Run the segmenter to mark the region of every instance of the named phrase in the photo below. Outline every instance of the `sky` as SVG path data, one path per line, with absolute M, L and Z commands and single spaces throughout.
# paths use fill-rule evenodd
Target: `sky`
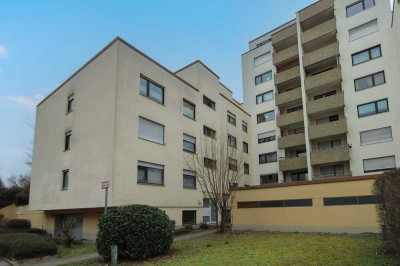
M 220 81 L 233 91 L 234 98 L 241 102 L 242 98 L 241 55 L 248 50 L 248 42 L 295 17 L 295 12 L 314 2 L 314 0 L 143 0 L 107 0 L 79 0 L 37 1 L 1 0 L 0 5 L 0 174 L 4 180 L 14 174 L 30 173 L 30 168 L 25 165 L 26 157 L 25 153 L 31 151 L 34 131 L 31 125 L 34 124 L 36 104 L 70 76 L 74 72 L 117 36 L 119 36 L 164 66 L 173 71 L 199 59 L 221 77 Z

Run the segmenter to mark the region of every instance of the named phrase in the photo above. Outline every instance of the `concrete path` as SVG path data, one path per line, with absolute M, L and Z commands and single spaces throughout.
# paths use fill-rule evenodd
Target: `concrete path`
M 41 260 L 21 262 L 21 263 L 15 265 L 38 266 L 50 266 L 63 265 L 65 264 L 78 262 L 90 259 L 99 258 L 99 259 L 103 258 L 96 253 L 86 253 L 88 254 L 84 254 L 75 256 L 69 256 L 57 258 L 50 258 L 46 260 Z M 215 229 L 211 230 L 209 230 L 197 233 L 190 234 L 179 236 L 174 238 L 174 242 L 179 241 L 196 238 L 199 237 L 212 234 L 215 233 Z M 0 264 L 0 266 L 4 266 L 9 264 Z

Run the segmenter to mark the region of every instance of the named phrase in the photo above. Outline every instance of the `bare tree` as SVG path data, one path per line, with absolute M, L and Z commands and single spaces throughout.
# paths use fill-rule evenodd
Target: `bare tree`
M 18 206 L 23 206 L 29 204 L 29 196 L 30 190 L 31 176 L 29 175 L 24 175 L 20 174 L 19 176 L 14 175 L 8 178 L 7 180 L 9 185 L 8 190 L 14 194 L 15 194 L 15 204 Z
M 225 224 L 227 212 L 229 211 L 235 195 L 235 191 L 230 190 L 232 186 L 237 186 L 243 175 L 243 171 L 244 163 L 246 158 L 243 154 L 242 147 L 237 147 L 236 139 L 231 139 L 221 136 L 218 139 L 204 136 L 202 137 L 195 153 L 185 157 L 185 161 L 188 168 L 196 173 L 196 179 L 203 193 L 205 198 L 209 198 L 211 204 L 218 212 L 221 218 L 221 222 L 218 230 L 221 234 L 225 232 Z M 218 214 L 217 216 L 217 226 L 218 224 Z M 225 136 L 229 135 L 221 133 Z
M 25 153 L 26 158 L 24 163 L 31 168 L 32 166 L 32 155 L 33 145 L 33 141 L 31 138 L 29 141 L 29 146 L 26 152 Z M 35 126 L 34 122 L 30 121 L 32 120 L 27 120 L 25 123 L 30 127 L 33 132 L 34 132 Z

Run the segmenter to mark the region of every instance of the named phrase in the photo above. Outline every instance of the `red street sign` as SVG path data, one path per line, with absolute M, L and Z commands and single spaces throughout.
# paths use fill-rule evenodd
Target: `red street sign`
M 108 189 L 109 187 L 109 181 L 103 181 L 102 184 L 101 188 L 102 186 L 102 189 Z

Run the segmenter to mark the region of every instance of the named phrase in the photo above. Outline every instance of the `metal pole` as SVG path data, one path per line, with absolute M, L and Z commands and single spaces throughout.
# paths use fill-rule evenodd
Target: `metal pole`
M 105 201 L 104 214 L 107 214 L 107 208 L 108 194 L 108 188 L 106 188 L 105 191 Z

